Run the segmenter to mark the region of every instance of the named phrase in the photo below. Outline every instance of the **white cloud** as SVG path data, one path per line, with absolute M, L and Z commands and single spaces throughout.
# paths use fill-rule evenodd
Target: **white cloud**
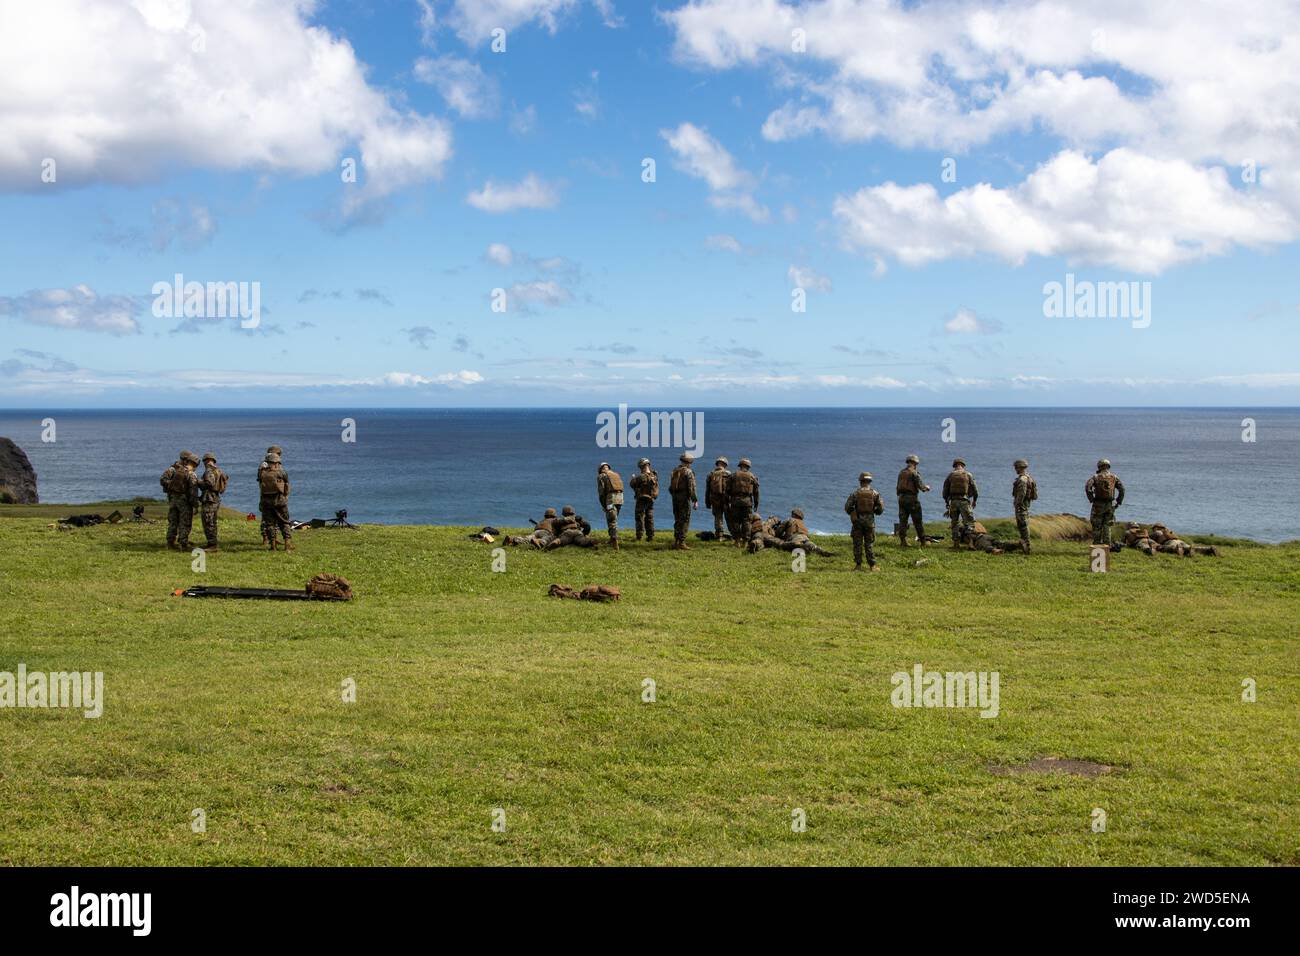
M 959 308 L 955 314 L 943 324 L 944 331 L 949 334 L 992 334 L 1000 330 L 1001 326 L 996 320 L 981 319 L 973 310 L 966 308 Z
M 494 116 L 498 111 L 500 98 L 498 85 L 495 79 L 487 76 L 479 65 L 467 59 L 447 55 L 434 58 L 421 56 L 414 64 L 414 76 L 420 81 L 432 85 L 444 99 L 449 107 L 462 117 L 473 119 Z
M 787 277 L 793 286 L 820 293 L 827 293 L 832 291 L 832 280 L 827 276 L 821 274 L 809 267 L 792 265 L 788 268 Z
M 559 191 L 557 187 L 540 179 L 534 173 L 529 173 L 517 184 L 499 183 L 489 179 L 480 190 L 472 192 L 467 196 L 467 202 L 476 208 L 489 213 L 502 213 L 520 209 L 535 209 L 552 208 L 559 203 Z
M 32 290 L 19 297 L 0 297 L 0 315 L 8 315 L 32 324 L 65 329 L 71 329 L 120 335 L 136 334 L 141 330 L 135 317 L 143 311 L 145 302 L 142 297 L 126 295 L 100 295 L 87 285 L 79 284 L 67 289 Z
M 769 211 L 756 201 L 752 194 L 756 181 L 754 176 L 738 166 L 729 152 L 705 130 L 689 122 L 684 122 L 674 129 L 662 129 L 660 134 L 675 155 L 675 166 L 687 174 L 705 181 L 711 191 L 709 202 L 719 209 L 737 209 L 756 221 L 766 221 Z
M 488 246 L 485 256 L 489 261 L 502 266 L 510 266 L 514 259 L 514 253 L 510 246 L 500 243 L 493 243 Z
M 1157 160 L 1121 147 L 1094 161 L 1076 151 L 1064 151 L 1045 163 L 1018 186 L 1002 189 L 981 183 L 942 197 L 932 184 L 901 186 L 891 182 L 836 198 L 832 208 L 848 245 L 876 254 L 892 254 L 908 265 L 987 253 L 1018 266 L 1030 256 L 1061 256 L 1071 261 L 1155 274 L 1174 264 L 1227 252 L 1233 244 L 1258 245 L 1288 241 L 1298 225 L 1285 208 L 1259 194 L 1234 189 L 1221 168 L 1199 168 L 1181 160 Z
M 582 5 L 581 0 L 452 0 L 445 20 L 466 43 L 477 43 L 489 38 L 493 29 L 501 28 L 507 31 L 534 22 L 552 34 L 556 32 L 562 19 L 575 13 Z M 606 26 L 614 27 L 621 24 L 610 0 L 591 0 Z
M 727 251 L 740 254 L 743 250 L 742 244 L 733 236 L 729 234 L 715 234 L 706 237 L 705 242 L 706 247 L 712 249 Z
M 350 43 L 307 21 L 314 5 L 296 0 L 191 0 L 182 4 L 151 0 L 107 4 L 90 0 L 62 0 L 58 2 L 0 5 L 0 60 L 6 67 L 0 102 L 0 127 L 6 131 L 0 153 L 0 188 L 39 189 L 42 159 L 56 160 L 58 187 L 96 182 L 143 182 L 178 166 L 310 175 L 336 171 L 343 156 L 360 154 L 360 181 L 350 192 L 344 211 L 351 214 L 405 186 L 438 177 L 451 154 L 451 131 L 444 121 L 406 110 L 369 83 Z
M 552 307 L 568 304 L 573 298 L 572 293 L 566 288 L 553 280 L 534 280 L 536 281 L 515 283 L 506 288 L 507 306 L 512 311 L 530 311 L 532 306 L 539 305 Z
M 1030 255 L 1057 255 L 1151 273 L 1191 258 L 1225 254 L 1236 246 L 1292 242 L 1300 233 L 1300 16 L 1294 4 L 1275 0 L 1253 4 L 1248 18 L 1232 3 L 1147 4 L 1105 0 L 1083 5 L 1044 0 L 998 3 L 988 0 L 814 0 L 797 4 L 768 0 L 696 0 L 661 16 L 674 29 L 677 58 L 704 68 L 761 67 L 772 71 L 791 98 L 768 115 L 761 132 L 772 141 L 819 133 L 841 141 L 883 140 L 897 146 L 961 153 L 1005 135 L 1042 133 L 1059 143 L 1060 154 L 1035 173 L 1040 182 L 998 189 L 963 181 L 957 195 L 942 202 L 933 190 L 891 184 L 861 191 L 839 206 L 858 245 L 892 252 L 884 233 L 899 226 L 905 263 L 987 252 L 1014 263 Z M 796 26 L 807 31 L 807 52 L 792 54 L 789 35 Z M 1044 183 L 1043 170 L 1082 174 L 1078 178 Z M 1242 182 L 1242 164 L 1250 162 L 1259 181 Z
M 395 371 L 389 372 L 375 380 L 363 380 L 355 384 L 376 384 L 400 388 L 404 388 L 433 385 L 462 386 L 477 384 L 486 380 L 479 372 L 470 370 L 461 370 L 457 372 L 443 373 L 431 376 L 426 376 L 416 373 Z

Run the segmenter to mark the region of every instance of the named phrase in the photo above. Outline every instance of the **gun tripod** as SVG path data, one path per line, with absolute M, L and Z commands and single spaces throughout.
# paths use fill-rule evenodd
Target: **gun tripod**
M 326 523 L 326 527 L 343 528 L 358 530 L 356 526 L 347 520 L 348 513 L 346 509 L 336 511 L 334 519 L 329 519 Z

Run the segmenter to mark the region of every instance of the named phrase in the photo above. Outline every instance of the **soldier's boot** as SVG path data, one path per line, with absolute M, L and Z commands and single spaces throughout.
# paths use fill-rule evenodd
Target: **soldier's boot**
M 870 572 L 877 573 L 881 570 L 878 564 L 873 563 L 870 567 Z
M 1024 554 L 1031 554 L 1031 548 L 1030 541 L 1027 537 L 1021 540 L 1021 544 L 1022 550 Z
M 862 565 L 860 561 L 854 563 L 853 570 L 860 572 L 862 569 Z
M 219 542 L 210 542 L 205 545 L 205 550 L 210 552 L 220 550 Z
M 285 552 L 290 552 L 296 550 L 291 540 L 286 539 L 283 547 Z
M 166 548 L 175 550 L 177 546 L 176 545 L 176 541 L 173 539 L 168 539 L 166 543 Z
M 904 548 L 908 548 L 909 546 L 906 535 L 906 529 L 900 531 L 898 535 L 900 547 Z
M 263 539 L 269 546 L 269 551 L 276 551 L 276 541 L 274 537 L 269 537 L 269 536 Z

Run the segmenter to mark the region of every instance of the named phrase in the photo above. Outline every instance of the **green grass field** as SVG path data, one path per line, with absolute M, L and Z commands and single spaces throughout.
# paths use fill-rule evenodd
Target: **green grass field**
M 103 671 L 106 704 L 99 720 L 68 710 L 0 709 L 0 864 L 1205 864 L 1294 865 L 1300 857 L 1300 545 L 1225 544 L 1220 559 L 1116 554 L 1111 574 L 1089 574 L 1084 544 L 1040 544 L 1032 558 L 930 549 L 923 554 L 882 541 L 882 574 L 854 574 L 847 537 L 834 539 L 835 558 L 809 557 L 806 574 L 792 573 L 790 555 L 698 543 L 688 554 L 630 542 L 622 552 L 508 550 L 505 573 L 492 572 L 492 548 L 455 529 L 392 527 L 300 532 L 294 554 L 261 551 L 257 523 L 223 520 L 225 547 L 194 574 L 190 556 L 162 548 L 163 526 L 128 524 L 62 532 L 49 525 L 59 513 L 113 510 L 112 506 L 0 508 L 0 671 Z M 938 671 L 998 671 L 1000 716 L 983 720 L 974 709 L 894 709 L 890 676 L 919 663 Z M 359 597 L 351 604 L 184 599 L 171 590 L 193 584 L 299 587 L 318 570 L 349 576 Z M 1114 768 L 1104 776 L 994 772 L 1041 757 L 1078 758 Z M 547 598 L 549 583 L 618 585 L 624 600 L 607 605 Z M 205 810 L 206 833 L 191 832 L 193 809 Z M 1244 679 L 1256 681 L 1258 701 L 1242 702 Z M 1106 832 L 1092 832 L 1093 808 L 1105 810 Z M 657 700 L 642 702 L 643 679 L 655 680 Z M 791 829 L 795 809 L 807 813 L 806 832 Z M 356 703 L 343 702 L 345 679 L 356 681 Z M 494 808 L 505 810 L 505 832 L 492 830 Z

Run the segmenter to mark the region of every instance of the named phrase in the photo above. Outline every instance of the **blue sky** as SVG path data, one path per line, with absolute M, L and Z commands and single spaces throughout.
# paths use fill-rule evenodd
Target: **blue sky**
M 1300 23 L 1293 5 L 1260 3 L 1258 19 L 1243 25 L 1228 4 L 1096 4 L 1075 12 L 1047 3 L 781 3 L 776 0 L 695 0 L 691 4 L 522 0 L 340 3 L 56 0 L 0 13 L 0 56 L 13 83 L 0 101 L 0 202 L 8 243 L 0 264 L 0 403 L 3 407 L 344 405 L 1071 405 L 1297 404 L 1300 249 Z M 155 316 L 153 286 L 180 273 L 187 281 L 259 283 L 260 325 L 242 329 L 237 318 Z M 1149 283 L 1149 317 L 1047 318 L 1043 287 L 1070 274 L 1080 283 Z M 357 161 L 357 183 L 341 181 L 345 160 Z M 495 28 L 505 30 L 505 51 L 490 48 Z

